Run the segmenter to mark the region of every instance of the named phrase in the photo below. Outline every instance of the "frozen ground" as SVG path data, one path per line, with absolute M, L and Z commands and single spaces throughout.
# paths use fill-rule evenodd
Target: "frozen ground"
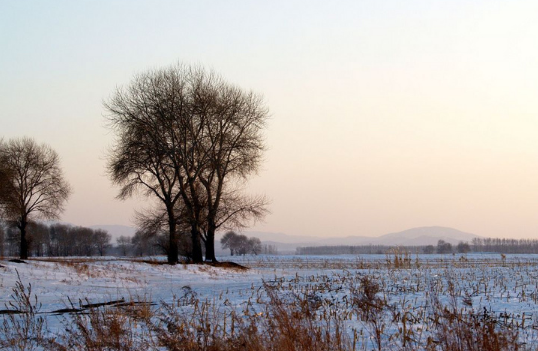
M 46 317 L 48 332 L 53 335 L 61 334 L 66 317 L 53 312 L 69 307 L 120 300 L 154 302 L 156 306 L 189 296 L 240 310 L 248 304 L 255 308 L 264 282 L 276 288 L 282 294 L 303 294 L 316 303 L 342 315 L 349 333 L 361 333 L 367 340 L 370 326 L 352 315 L 350 301 L 353 287 L 359 286 L 362 277 L 369 276 L 380 286 L 379 297 L 386 301 L 392 312 L 383 314 L 385 342 L 390 343 L 389 336 L 397 334 L 401 324 L 393 322 L 395 313 L 405 314 L 415 330 L 415 336 L 427 337 L 427 328 L 422 317 L 431 309 L 432 297 L 444 304 L 455 304 L 466 312 L 489 317 L 518 330 L 521 343 L 533 348 L 538 345 L 538 256 L 530 255 L 469 254 L 465 255 L 413 255 L 409 257 L 377 255 L 345 256 L 262 256 L 224 257 L 220 260 L 232 260 L 251 269 L 247 270 L 214 267 L 206 265 L 159 265 L 125 259 L 108 258 L 102 259 L 60 259 L 28 260 L 26 264 L 0 260 L 0 309 L 14 309 L 9 305 L 13 298 L 13 289 L 19 279 L 26 287 L 30 285 L 41 306 L 40 315 Z

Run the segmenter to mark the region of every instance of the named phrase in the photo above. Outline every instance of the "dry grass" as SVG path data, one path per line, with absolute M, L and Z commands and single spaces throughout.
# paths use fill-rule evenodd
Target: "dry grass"
M 426 348 L 428 350 L 436 350 L 440 349 L 450 351 L 480 351 L 484 350 L 493 351 L 516 351 L 521 349 L 518 339 L 518 334 L 517 330 L 506 325 L 502 326 L 499 322 L 485 307 L 481 313 L 469 313 L 459 306 L 454 288 L 451 283 L 449 286 L 450 302 L 448 305 L 442 305 L 436 295 L 432 298 L 432 304 L 433 312 L 431 316 L 435 326 L 434 336 L 428 338 Z
M 38 315 L 41 306 L 38 301 L 36 296 L 32 294 L 32 287 L 29 283 L 26 287 L 22 282 L 17 271 L 18 280 L 11 296 L 11 301 L 5 306 L 6 308 L 3 320 L 0 326 L 0 349 L 4 350 L 23 351 L 30 351 L 38 349 L 43 344 L 45 339 L 44 334 L 45 330 L 43 317 Z
M 228 351 L 237 350 L 272 351 L 333 350 L 337 351 L 382 350 L 472 351 L 477 350 L 532 350 L 537 341 L 526 339 L 528 346 L 519 342 L 519 331 L 530 328 L 508 315 L 502 320 L 482 306 L 473 306 L 466 296 L 490 296 L 492 291 L 502 292 L 503 279 L 489 280 L 479 273 L 486 265 L 476 267 L 476 276 L 462 288 L 463 280 L 456 270 L 444 270 L 446 279 L 430 280 L 428 287 L 421 283 L 422 275 L 432 275 L 422 264 L 418 265 L 404 254 L 394 253 L 389 262 L 382 263 L 389 279 L 383 279 L 373 273 L 361 274 L 345 271 L 285 278 L 277 277 L 259 288 L 253 286 L 245 292 L 246 302 L 239 306 L 232 306 L 226 298 L 227 292 L 211 300 L 201 300 L 189 286 L 182 287 L 173 301 L 152 306 L 150 298 L 131 297 L 124 302 L 117 301 L 113 304 L 86 304 L 84 309 L 73 308 L 74 313 L 63 315 L 64 333 L 55 337 L 45 332 L 46 326 L 42 317 L 38 314 L 40 305 L 29 283 L 26 287 L 19 279 L 13 291 L 12 300 L 6 308 L 14 312 L 0 317 L 0 349 L 15 350 L 86 350 L 91 351 L 118 350 Z M 409 303 L 408 296 L 428 290 L 425 304 Z M 404 287 L 397 284 L 405 269 L 415 269 L 405 277 L 416 279 Z M 538 297 L 518 293 L 517 298 L 524 302 L 535 303 Z M 319 260 L 299 263 L 335 267 L 336 263 Z M 502 262 L 513 265 L 514 271 L 528 269 L 526 264 Z M 88 262 L 73 262 L 66 265 L 84 267 Z M 453 264 L 468 265 L 466 261 L 455 258 Z M 215 267 L 201 265 L 204 271 Z M 88 274 L 85 267 L 80 274 Z M 399 296 L 397 301 L 388 297 Z

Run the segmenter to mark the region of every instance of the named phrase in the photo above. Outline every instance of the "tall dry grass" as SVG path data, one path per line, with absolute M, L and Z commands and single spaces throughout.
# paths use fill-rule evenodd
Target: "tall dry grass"
M 256 301 L 249 300 L 241 307 L 201 300 L 191 291 L 186 290 L 171 302 L 152 306 L 151 301 L 135 299 L 131 301 L 97 305 L 87 304 L 72 305 L 71 312 L 63 316 L 64 330 L 57 335 L 51 333 L 39 312 L 40 304 L 30 284 L 24 285 L 19 278 L 6 309 L 12 312 L 3 315 L 0 327 L 0 349 L 13 350 L 57 350 L 118 351 L 141 350 L 202 351 L 317 351 L 394 350 L 463 351 L 486 350 L 524 350 L 524 346 L 519 343 L 517 330 L 501 323 L 486 311 L 462 307 L 453 288 L 448 303 L 443 303 L 434 290 L 430 297 L 428 313 L 420 316 L 407 311 L 404 301 L 401 306 L 391 305 L 374 277 L 363 276 L 350 286 L 349 312 L 341 310 L 324 299 L 314 290 L 283 291 L 283 283 L 277 281 L 264 284 L 255 297 Z

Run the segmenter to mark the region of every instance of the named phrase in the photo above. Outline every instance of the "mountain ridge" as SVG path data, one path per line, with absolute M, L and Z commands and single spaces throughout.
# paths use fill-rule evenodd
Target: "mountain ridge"
M 374 245 L 399 246 L 410 246 L 437 245 L 438 241 L 442 240 L 453 245 L 457 245 L 460 241 L 469 242 L 474 238 L 479 238 L 479 235 L 461 231 L 453 228 L 438 226 L 429 226 L 427 227 L 419 227 L 407 229 L 399 232 L 390 233 L 375 237 L 359 236 L 334 237 L 330 238 L 308 237 L 286 235 L 287 242 L 282 242 L 270 237 L 271 233 L 264 233 L 260 236 L 260 232 L 246 232 L 246 236 L 254 236 L 259 238 L 263 243 L 274 245 L 280 250 L 288 252 L 294 251 L 297 247 L 312 246 L 351 246 Z
M 407 229 L 399 232 L 390 233 L 379 236 L 362 236 L 328 237 L 296 236 L 279 233 L 273 236 L 274 233 L 260 232 L 246 232 L 246 236 L 253 236 L 257 237 L 261 240 L 272 241 L 284 243 L 314 243 L 326 245 L 405 245 L 407 241 L 413 241 L 413 245 L 419 245 L 420 238 L 428 242 L 422 245 L 429 245 L 432 239 L 436 239 L 435 244 L 440 240 L 444 240 L 452 244 L 456 244 L 460 241 L 469 241 L 476 237 L 480 236 L 448 227 L 436 226 L 430 226 L 426 227 L 419 227 Z M 282 237 L 284 234 L 287 241 L 277 240 L 278 237 Z

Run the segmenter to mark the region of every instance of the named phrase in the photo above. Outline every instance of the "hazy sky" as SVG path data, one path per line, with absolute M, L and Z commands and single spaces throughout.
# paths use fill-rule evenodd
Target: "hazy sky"
M 105 127 L 102 102 L 119 86 L 129 83 L 134 73 L 179 62 L 200 64 L 221 73 L 228 81 L 263 94 L 272 115 L 266 133 L 268 150 L 263 168 L 248 186 L 251 193 L 264 193 L 272 200 L 271 215 L 251 229 L 315 236 L 379 235 L 419 226 L 447 226 L 482 235 L 538 238 L 538 1 L 433 1 L 358 1 L 18 1 L 0 0 L 0 137 L 9 138 L 26 135 L 51 145 L 61 156 L 63 169 L 74 191 L 61 220 L 80 225 L 109 224 L 130 224 L 140 200 L 121 202 L 114 199 L 117 190 L 111 186 L 104 169 L 106 152 L 113 139 Z

